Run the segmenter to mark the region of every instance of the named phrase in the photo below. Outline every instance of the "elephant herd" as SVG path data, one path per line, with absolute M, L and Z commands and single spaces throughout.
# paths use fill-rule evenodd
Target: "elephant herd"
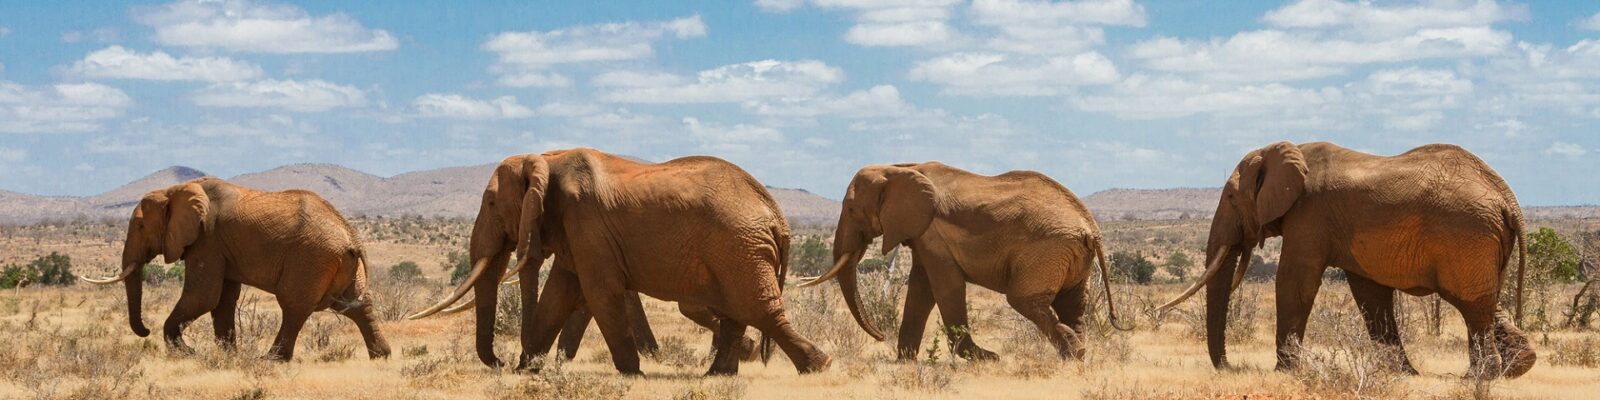
M 587 148 L 510 156 L 501 162 L 486 185 L 470 239 L 471 274 L 447 298 L 409 318 L 472 308 L 476 315 L 476 352 L 491 368 L 507 365 L 493 352 L 497 293 L 505 280 L 515 280 L 522 304 L 518 369 L 535 371 L 560 334 L 563 353 L 570 358 L 591 318 L 597 323 L 619 373 L 640 374 L 640 351 L 654 351 L 654 339 L 640 307 L 639 294 L 678 303 L 682 313 L 713 332 L 711 375 L 737 374 L 741 359 L 770 356 L 774 343 L 802 374 L 828 370 L 832 358 L 797 332 L 783 302 L 792 233 L 778 205 L 760 182 L 732 163 L 710 157 L 686 157 L 653 165 Z M 1271 237 L 1283 237 L 1276 289 L 1278 369 L 1297 368 L 1297 347 L 1327 267 L 1343 269 L 1371 338 L 1396 350 L 1401 370 L 1415 374 L 1401 346 L 1393 305 L 1395 290 L 1418 296 L 1437 293 L 1462 313 L 1469 335 L 1470 374 L 1482 377 L 1518 377 L 1533 367 L 1537 355 L 1520 329 L 1522 266 L 1519 262 L 1515 314 L 1500 309 L 1501 284 L 1514 256 L 1526 254 L 1521 209 L 1504 180 L 1478 157 L 1454 145 L 1427 145 L 1396 156 L 1374 156 L 1330 144 L 1277 142 L 1247 153 L 1227 179 L 1210 227 L 1204 276 L 1159 311 L 1168 310 L 1204 288 L 1207 342 L 1212 365 L 1227 366 L 1224 334 L 1231 293 L 1241 281 L 1253 251 Z M 1010 306 L 1037 327 L 1064 360 L 1084 357 L 1083 317 L 1091 275 L 1108 276 L 1101 230 L 1087 208 L 1070 190 L 1043 174 L 1021 170 L 986 177 L 937 162 L 870 165 L 858 171 L 846 190 L 833 241 L 833 267 L 799 287 L 837 280 L 854 320 L 875 340 L 884 336 L 862 312 L 856 269 L 874 239 L 881 237 L 884 253 L 903 245 L 913 254 L 896 348 L 901 360 L 916 359 L 929 314 L 937 305 L 953 354 L 978 361 L 997 357 L 973 341 L 967 315 L 967 283 L 1002 293 Z M 284 316 L 268 359 L 290 360 L 299 331 L 313 311 L 332 310 L 356 322 L 371 358 L 386 358 L 391 351 L 375 320 L 367 287 L 368 263 L 357 233 L 331 204 L 308 191 L 259 192 L 214 178 L 201 178 L 145 194 L 130 217 L 119 275 L 88 282 L 125 284 L 130 327 L 140 337 L 150 334 L 141 318 L 142 267 L 158 255 L 186 265 L 182 294 L 161 328 L 170 351 L 189 352 L 182 336 L 185 325 L 208 312 L 223 347 L 234 346 L 234 319 L 242 284 L 274 294 Z M 747 326 L 760 331 L 760 343 L 745 337 Z M 541 264 L 554 258 L 541 289 Z M 1107 307 L 1109 321 L 1121 328 L 1114 307 Z

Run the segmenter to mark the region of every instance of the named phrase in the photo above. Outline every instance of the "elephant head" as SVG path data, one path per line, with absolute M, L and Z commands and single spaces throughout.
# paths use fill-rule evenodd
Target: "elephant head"
M 165 263 L 173 263 L 183 259 L 185 253 L 211 225 L 214 218 L 211 214 L 210 199 L 197 180 L 146 193 L 134 209 L 130 218 L 121 259 L 122 270 L 116 277 L 104 279 L 82 278 L 86 281 L 98 284 L 124 283 L 128 300 L 128 312 L 130 328 L 140 337 L 146 337 L 150 332 L 143 324 L 141 312 L 142 300 L 143 266 L 161 254 Z
M 498 366 L 499 362 L 493 352 L 493 336 L 498 286 L 512 251 L 518 256 L 518 263 L 512 272 L 530 267 L 536 269 L 547 255 L 541 228 L 546 190 L 550 179 L 549 166 L 544 157 L 537 154 L 526 154 L 508 157 L 499 164 L 484 191 L 469 243 L 469 257 L 473 266 L 469 275 L 450 297 L 430 308 L 407 317 L 417 319 L 439 312 L 457 301 L 470 290 L 475 291 L 476 333 L 477 351 L 481 360 L 491 366 Z M 537 279 L 532 282 L 522 281 L 522 285 L 534 285 L 536 298 Z M 528 303 L 534 299 L 523 299 Z
M 1228 304 L 1233 290 L 1241 281 L 1252 257 L 1253 249 L 1262 245 L 1267 238 L 1280 235 L 1281 221 L 1304 192 L 1309 169 L 1301 151 L 1292 143 L 1281 141 L 1247 153 L 1226 182 L 1211 224 L 1206 250 L 1207 269 L 1203 277 L 1177 298 L 1161 307 L 1161 311 L 1168 310 L 1197 292 L 1202 286 L 1206 287 L 1206 327 L 1209 355 L 1215 367 L 1226 363 L 1224 331 L 1227 320 Z
M 848 307 L 858 324 L 876 340 L 883 340 L 884 336 L 862 313 L 857 278 L 857 268 L 873 238 L 883 237 L 882 251 L 885 255 L 898 246 L 922 235 L 929 227 L 938 210 L 939 192 L 928 177 L 904 164 L 868 166 L 858 171 L 847 190 L 836 229 L 833 246 L 834 265 L 827 273 L 802 285 L 809 286 L 824 282 L 837 276 Z

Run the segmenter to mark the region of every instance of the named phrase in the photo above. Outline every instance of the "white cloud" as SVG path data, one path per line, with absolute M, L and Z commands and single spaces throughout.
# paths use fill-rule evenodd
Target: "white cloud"
M 763 60 L 737 64 L 727 65 L 699 72 L 693 81 L 671 75 L 630 73 L 604 74 L 596 78 L 595 85 L 606 89 L 600 96 L 605 101 L 635 103 L 704 103 L 735 102 L 778 97 L 805 97 L 814 95 L 823 88 L 843 80 L 843 71 L 816 60 L 783 61 Z
M 755 0 L 755 5 L 764 12 L 777 13 L 785 13 L 798 8 L 804 5 L 804 0 Z
M 99 130 L 105 120 L 120 116 L 125 108 L 132 104 L 132 100 L 121 90 L 96 83 L 59 84 L 44 88 L 33 88 L 0 80 L 0 132 L 13 133 L 80 132 Z
M 781 141 L 783 137 L 782 133 L 776 129 L 770 127 L 745 124 L 725 125 L 713 123 L 702 123 L 698 118 L 690 117 L 682 118 L 682 123 L 689 133 L 704 143 L 737 143 L 770 142 Z
M 946 94 L 992 96 L 1041 96 L 1063 94 L 1074 86 L 1116 83 L 1119 72 L 1109 59 L 1094 51 L 1071 56 L 1056 56 L 1039 59 L 1027 58 L 1018 61 L 1007 55 L 994 53 L 957 53 L 919 62 L 909 72 L 909 79 L 938 83 Z
M 1258 115 L 1273 111 L 1314 108 L 1329 103 L 1341 101 L 1344 92 L 1333 88 L 1317 90 L 1296 88 L 1280 84 L 1233 86 L 1191 82 L 1171 76 L 1152 77 L 1142 74 L 1136 74 L 1120 82 L 1104 93 L 1076 97 L 1071 100 L 1077 107 L 1085 111 L 1111 114 L 1123 119 L 1149 119 L 1181 117 L 1201 113 L 1210 113 L 1232 115 Z
M 354 87 L 335 84 L 319 80 L 296 81 L 292 80 L 269 80 L 224 83 L 214 84 L 195 93 L 192 99 L 196 105 L 211 107 L 276 108 L 299 112 L 318 112 L 336 108 L 362 107 L 368 102 L 363 91 Z
M 1388 63 L 1426 59 L 1486 56 L 1502 52 L 1511 42 L 1511 34 L 1485 27 L 1465 27 L 1424 30 L 1397 38 L 1369 41 L 1329 38 L 1318 34 L 1269 30 L 1241 32 L 1225 40 L 1199 41 L 1161 38 L 1139 42 L 1131 48 L 1130 55 L 1154 70 L 1194 74 L 1213 80 L 1251 82 L 1300 80 L 1345 74 L 1348 67 L 1365 64 Z
M 388 51 L 398 47 L 398 42 L 389 32 L 379 29 L 369 29 L 353 18 L 341 13 L 320 16 L 313 16 L 293 5 L 258 2 L 251 0 L 223 0 L 219 1 L 178 1 L 155 7 L 137 8 L 134 13 L 135 20 L 156 30 L 154 41 L 169 46 L 212 48 L 243 52 L 276 53 L 338 53 Z
M 484 120 L 526 118 L 535 115 L 533 110 L 518 103 L 517 99 L 512 96 L 503 96 L 489 100 L 481 100 L 469 98 L 455 94 L 448 94 L 430 93 L 417 98 L 412 102 L 419 114 L 426 117 Z
M 1415 32 L 1428 29 L 1487 26 L 1497 22 L 1527 19 L 1527 8 L 1520 5 L 1502 5 L 1494 0 L 1438 0 L 1382 7 L 1368 1 L 1355 2 L 1338 0 L 1302 0 L 1269 12 L 1262 19 L 1270 25 L 1282 28 L 1336 29 L 1358 36 L 1391 38 L 1409 35 Z
M 839 97 L 784 98 L 777 99 L 745 102 L 742 106 L 745 111 L 755 115 L 771 117 L 798 117 L 803 118 L 826 117 L 867 117 L 904 115 L 916 111 L 914 107 L 901 98 L 898 89 L 890 85 L 879 85 L 863 91 L 858 91 Z
M 1382 70 L 1374 72 L 1367 77 L 1367 83 L 1370 87 L 1370 93 L 1381 95 L 1448 95 L 1469 93 L 1473 91 L 1475 85 L 1469 80 L 1458 76 L 1453 71 L 1445 70 L 1422 69 L 1415 67 Z
M 1146 23 L 1146 17 L 1143 6 L 1137 4 L 1131 0 L 1090 0 L 1063 2 L 1024 0 L 975 0 L 971 7 L 977 23 L 997 26 L 1015 24 L 1062 24 L 1113 25 L 1143 27 Z
M 593 104 L 583 103 L 555 102 L 551 102 L 540 106 L 536 111 L 536 115 L 556 117 L 574 117 L 597 114 L 601 112 L 599 107 Z
M 1576 24 L 1577 27 L 1588 30 L 1600 31 L 1600 12 L 1599 12 L 1586 18 L 1579 20 Z
M 497 81 L 500 85 L 509 87 L 524 88 L 532 87 L 537 88 L 570 87 L 572 83 L 571 79 L 559 73 L 539 71 L 519 71 L 502 75 Z
M 482 45 L 482 49 L 497 54 L 497 60 L 490 71 L 501 75 L 499 84 L 514 87 L 555 87 L 570 86 L 570 79 L 547 70 L 552 67 L 563 64 L 622 61 L 648 58 L 654 54 L 654 43 L 668 38 L 685 39 L 705 36 L 707 28 L 700 16 L 695 15 L 662 22 L 629 22 L 579 26 L 548 31 L 504 32 L 495 35 Z
M 845 40 L 855 45 L 884 47 L 901 46 L 926 47 L 947 47 L 960 38 L 960 33 L 948 24 L 953 8 L 961 0 L 814 0 L 814 4 L 822 8 L 854 11 L 856 23 L 844 35 Z
M 1588 151 L 1582 146 L 1577 144 L 1559 141 L 1555 141 L 1543 153 L 1547 155 L 1557 155 L 1569 157 L 1580 157 L 1586 155 Z
M 234 141 L 246 141 L 253 146 L 264 146 L 276 148 L 304 148 L 313 145 L 306 135 L 318 133 L 318 127 L 306 121 L 299 121 L 287 115 L 269 115 L 264 117 L 235 121 L 212 121 L 204 122 L 188 128 L 194 136 L 206 138 L 227 138 Z
M 149 53 L 141 53 L 118 46 L 112 46 L 88 54 L 71 66 L 70 71 L 87 77 L 176 81 L 209 81 L 216 82 L 255 79 L 262 75 L 262 69 L 254 64 L 221 57 L 174 57 L 159 50 Z

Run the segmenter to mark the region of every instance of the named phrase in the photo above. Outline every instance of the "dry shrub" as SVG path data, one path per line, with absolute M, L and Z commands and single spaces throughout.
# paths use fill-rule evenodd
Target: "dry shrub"
M 692 385 L 673 395 L 672 399 L 677 400 L 727 400 L 743 398 L 748 388 L 749 380 L 730 377 L 718 377 L 699 380 Z
M 511 386 L 497 386 L 490 391 L 490 397 L 500 399 L 567 400 L 594 399 L 621 399 L 627 394 L 630 384 L 626 379 L 614 374 L 601 375 L 580 373 L 566 370 L 564 357 L 547 357 L 541 372 L 523 379 Z
M 1590 334 L 1580 339 L 1562 340 L 1546 340 L 1545 346 L 1551 354 L 1549 359 L 1550 365 L 1563 366 L 1571 366 L 1593 368 L 1600 368 L 1600 341 L 1596 335 Z
M 664 365 L 680 369 L 697 367 L 703 359 L 688 345 L 687 339 L 676 336 L 666 336 L 660 338 L 659 343 L 660 347 L 655 357 L 656 360 Z M 604 362 L 610 363 L 610 356 L 608 351 Z
M 1343 307 L 1341 302 L 1335 301 L 1314 310 L 1311 320 L 1318 329 L 1307 333 L 1314 345 L 1291 344 L 1298 357 L 1300 367 L 1291 371 L 1291 376 L 1306 386 L 1307 390 L 1319 397 L 1366 399 L 1404 397 L 1403 374 L 1397 370 L 1399 361 L 1398 354 L 1394 349 L 1369 339 L 1358 314 Z
M 870 337 L 858 327 L 842 303 L 842 297 L 836 285 L 826 285 L 818 287 L 799 289 L 791 289 L 784 292 L 786 313 L 800 335 L 817 344 L 830 354 L 857 354 Z
M 443 284 L 429 279 L 419 279 L 399 280 L 390 278 L 385 274 L 372 274 L 367 295 L 373 306 L 377 317 L 383 321 L 393 321 L 402 320 L 406 316 L 432 305 L 432 301 L 440 297 L 445 288 Z
M 57 326 L 22 328 L 6 323 L 0 329 L 9 332 L 20 332 L 11 336 L 0 355 L 0 379 L 11 381 L 31 392 L 35 398 L 47 399 L 56 398 L 128 398 L 134 395 L 144 377 L 144 370 L 139 364 L 146 353 L 142 347 L 119 345 L 105 328 L 96 326 L 68 329 Z M 147 387 L 147 392 L 154 392 L 154 387 Z
M 954 391 L 954 386 L 957 379 L 956 372 L 951 365 L 938 363 L 924 362 L 918 362 L 909 364 L 902 364 L 882 369 L 879 376 L 880 382 L 886 386 L 914 391 L 930 393 L 949 393 Z

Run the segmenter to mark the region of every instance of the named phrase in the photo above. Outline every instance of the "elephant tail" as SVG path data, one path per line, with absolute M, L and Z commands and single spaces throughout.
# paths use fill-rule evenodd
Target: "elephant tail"
M 1107 302 L 1107 306 L 1108 322 L 1116 329 L 1124 331 L 1132 331 L 1133 327 L 1125 327 L 1118 324 L 1121 319 L 1117 317 L 1112 295 L 1110 284 L 1108 265 L 1104 250 L 1103 239 L 1097 236 L 1090 239 L 1090 243 L 1093 247 L 1096 254 Z
M 789 267 L 790 248 L 792 244 L 789 232 L 782 226 L 772 228 L 778 258 L 775 267 L 775 276 L 780 298 L 786 283 L 786 278 Z M 768 364 L 773 352 L 773 341 L 767 333 L 762 331 L 759 348 L 759 355 L 764 365 Z
M 1507 218 L 1508 227 L 1513 235 L 1512 239 L 1517 243 L 1518 263 L 1514 310 L 1514 323 L 1520 327 L 1523 315 L 1523 296 L 1525 273 L 1528 255 L 1524 220 L 1520 208 L 1514 201 L 1508 209 Z

